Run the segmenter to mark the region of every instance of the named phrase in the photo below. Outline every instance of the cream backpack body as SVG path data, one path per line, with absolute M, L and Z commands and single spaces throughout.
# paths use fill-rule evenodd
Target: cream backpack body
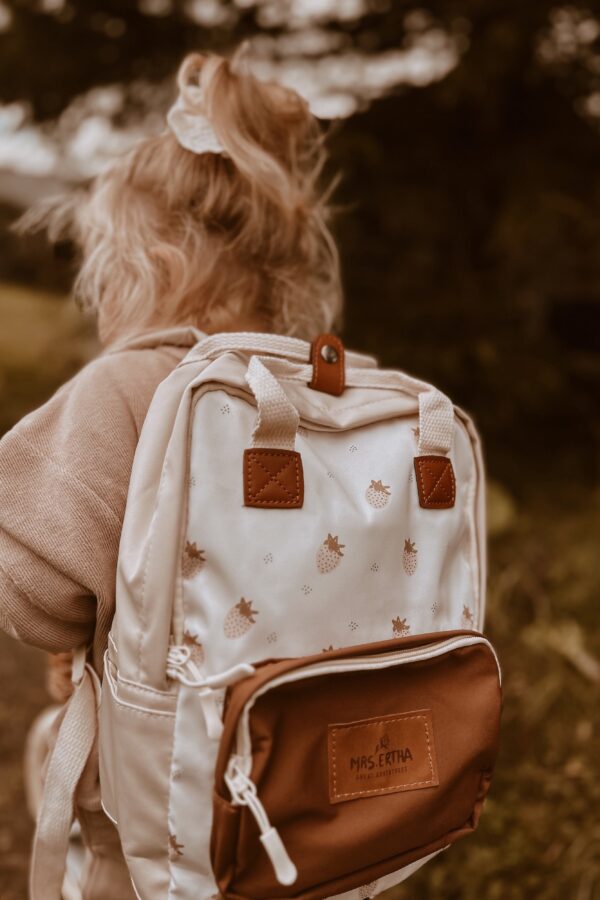
M 134 463 L 119 556 L 116 615 L 106 657 L 100 714 L 100 774 L 103 809 L 117 825 L 136 892 L 142 900 L 262 900 L 372 897 L 407 877 L 429 858 L 475 827 L 493 769 L 499 720 L 499 675 L 495 655 L 483 635 L 485 564 L 483 472 L 477 435 L 469 419 L 436 389 L 399 372 L 379 370 L 372 358 L 345 352 L 338 339 L 323 335 L 311 346 L 299 340 L 259 334 L 230 334 L 203 338 L 158 389 L 148 413 Z

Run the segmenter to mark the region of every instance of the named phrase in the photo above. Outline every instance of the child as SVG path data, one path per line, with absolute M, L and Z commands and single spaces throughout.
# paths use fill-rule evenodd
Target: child
M 304 101 L 293 91 L 255 79 L 239 61 L 194 54 L 185 59 L 178 74 L 179 98 L 169 114 L 169 130 L 143 141 L 96 180 L 87 195 L 34 210 L 25 217 L 21 228 L 48 226 L 51 239 L 68 233 L 81 248 L 82 264 L 74 287 L 84 306 L 95 311 L 103 353 L 63 387 L 42 408 L 27 416 L 0 442 L 0 625 L 13 636 L 58 655 L 87 643 L 92 664 L 99 675 L 114 610 L 116 561 L 131 467 L 138 437 L 155 389 L 204 332 L 256 330 L 277 332 L 309 339 L 330 328 L 342 307 L 337 251 L 328 227 L 328 196 L 318 188 L 325 155 L 321 130 Z M 85 773 L 85 787 L 77 796 L 77 814 L 88 851 L 82 889 L 84 898 L 133 898 L 115 829 L 99 808 L 96 771 Z M 64 700 L 64 654 L 52 680 Z

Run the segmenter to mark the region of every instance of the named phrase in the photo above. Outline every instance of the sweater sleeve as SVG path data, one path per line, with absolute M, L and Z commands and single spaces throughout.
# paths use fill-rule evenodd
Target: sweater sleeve
M 140 380 L 139 367 L 122 359 L 129 354 L 98 357 L 58 391 L 43 407 L 27 416 L 0 441 L 0 627 L 24 641 L 53 652 L 66 651 L 92 639 L 100 597 L 113 597 L 117 554 L 131 468 L 141 423 L 157 381 L 135 383 Z M 140 411 L 130 402 L 133 393 Z

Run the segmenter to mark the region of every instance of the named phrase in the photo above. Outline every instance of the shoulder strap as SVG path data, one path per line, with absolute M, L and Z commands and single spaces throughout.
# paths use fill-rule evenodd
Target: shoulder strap
M 97 732 L 98 706 L 100 698 L 100 682 L 95 672 L 85 661 L 85 648 L 81 648 L 76 655 L 73 668 L 75 690 L 68 703 L 48 765 L 41 804 L 38 815 L 31 862 L 30 879 L 30 900 L 61 900 L 69 837 L 74 814 L 75 793 L 82 774 L 93 748 Z

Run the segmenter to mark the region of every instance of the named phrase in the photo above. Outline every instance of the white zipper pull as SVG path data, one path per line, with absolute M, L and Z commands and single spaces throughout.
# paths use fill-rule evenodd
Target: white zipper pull
M 261 832 L 260 839 L 271 862 L 278 882 L 283 885 L 292 885 L 297 879 L 297 871 L 296 867 L 290 858 L 277 829 L 272 826 L 265 809 L 258 797 L 256 785 L 241 771 L 235 759 L 231 758 L 225 777 L 225 781 L 230 791 L 234 804 L 247 806 L 255 819 Z
M 167 659 L 167 676 L 189 687 L 197 688 L 208 737 L 212 740 L 219 740 L 223 731 L 223 724 L 215 692 L 207 688 L 205 679 L 199 669 L 191 658 L 191 648 L 184 646 L 174 645 L 169 648 Z
M 167 676 L 189 687 L 198 689 L 203 714 L 209 739 L 220 740 L 223 730 L 223 723 L 218 698 L 217 691 L 222 688 L 254 673 L 254 667 L 247 664 L 240 664 L 218 675 L 206 678 L 191 658 L 191 648 L 183 645 L 172 645 L 169 649 L 167 657 Z

